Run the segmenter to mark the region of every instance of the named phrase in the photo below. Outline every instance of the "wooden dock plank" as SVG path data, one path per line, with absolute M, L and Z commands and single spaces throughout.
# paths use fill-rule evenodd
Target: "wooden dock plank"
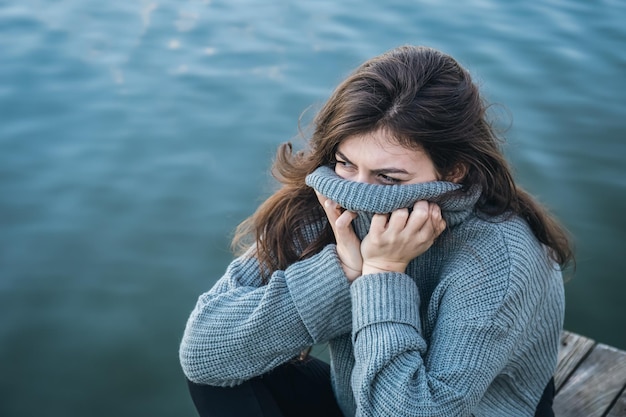
M 561 337 L 561 344 L 558 356 L 558 363 L 555 375 L 555 385 L 557 393 L 560 390 L 563 384 L 576 368 L 579 364 L 588 354 L 595 344 L 594 340 L 567 331 L 563 331 Z
M 603 344 L 597 344 L 568 378 L 564 382 L 554 401 L 554 410 L 556 416 L 579 417 L 602 417 L 609 409 L 626 384 L 626 352 L 621 351 Z
M 620 396 L 609 412 L 606 417 L 626 417 L 626 391 L 622 391 L 621 395 Z

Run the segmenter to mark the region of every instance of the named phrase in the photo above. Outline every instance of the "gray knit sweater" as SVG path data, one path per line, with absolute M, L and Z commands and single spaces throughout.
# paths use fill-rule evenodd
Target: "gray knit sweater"
M 462 194 L 457 184 L 443 182 L 390 186 L 357 183 L 341 179 L 329 168 L 323 166 L 307 177 L 307 184 L 346 208 L 359 214 L 353 225 L 361 239 L 367 232 L 373 213 L 385 213 L 401 207 L 410 207 L 417 199 L 438 202 L 448 226 L 432 247 L 409 264 L 405 273 L 381 273 L 362 276 L 349 285 L 338 259 L 335 245 L 327 245 L 320 253 L 273 273 L 267 285 L 262 285 L 258 264 L 251 252 L 231 262 L 224 276 L 206 293 L 201 295 L 187 323 L 180 349 L 181 366 L 190 381 L 229 387 L 266 372 L 296 356 L 307 345 L 329 342 L 333 388 L 345 416 L 533 416 L 537 403 L 554 370 L 564 311 L 562 275 L 524 221 L 516 217 L 489 219 L 475 215 L 474 207 L 481 191 L 474 189 Z M 320 232 L 322 225 L 310 225 L 310 238 Z

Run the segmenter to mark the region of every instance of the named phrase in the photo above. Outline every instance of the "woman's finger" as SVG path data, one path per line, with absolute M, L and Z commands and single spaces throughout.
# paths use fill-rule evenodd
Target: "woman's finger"
M 319 202 L 322 207 L 324 207 L 325 202 L 327 199 L 327 197 L 326 197 L 320 193 L 316 190 L 314 190 L 314 191 Z
M 324 210 L 328 219 L 330 223 L 333 228 L 335 227 L 335 223 L 337 219 L 341 213 L 339 209 L 339 205 L 335 202 L 316 191 L 315 192 L 319 202 Z
M 374 214 L 371 222 L 369 231 L 375 234 L 382 234 L 386 229 L 390 214 Z
M 442 233 L 445 228 L 445 222 L 442 217 L 440 209 L 435 203 L 429 203 L 428 211 L 427 215 L 426 220 L 422 226 L 419 230 L 417 234 L 424 242 L 430 242 L 430 244 Z
M 410 216 L 409 211 L 407 208 L 397 209 L 390 214 L 389 219 L 387 225 L 387 230 L 397 232 L 399 232 L 405 229 L 408 220 Z
M 352 211 L 345 210 L 344 212 L 339 215 L 337 219 L 334 223 L 338 230 L 348 229 L 352 231 L 351 227 L 351 223 L 357 216 L 358 215 L 354 212 L 350 212 Z
M 440 207 L 437 204 L 431 203 L 431 221 L 437 237 L 444 231 L 446 227 L 446 223 L 442 215 Z
M 407 222 L 406 228 L 413 232 L 420 231 L 428 221 L 430 217 L 430 211 L 429 202 L 421 200 L 414 204 L 413 209 L 411 213 Z

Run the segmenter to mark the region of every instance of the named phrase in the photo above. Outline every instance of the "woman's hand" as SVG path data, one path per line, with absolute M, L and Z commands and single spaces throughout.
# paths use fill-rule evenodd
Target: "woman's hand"
M 343 209 L 335 202 L 327 198 L 316 191 L 317 196 L 320 203 L 324 209 L 334 234 L 337 245 L 337 252 L 344 271 L 349 281 L 351 282 L 361 275 L 363 261 L 362 260 L 360 248 L 361 242 L 355 233 L 351 223 L 353 219 L 357 217 L 356 213 Z
M 446 226 L 445 222 L 442 218 L 440 209 L 438 205 L 424 201 L 416 202 L 410 215 L 408 209 L 400 209 L 388 214 L 377 214 L 373 217 L 369 232 L 362 241 L 361 252 L 363 261 L 362 270 L 362 275 L 381 272 L 405 272 L 407 266 L 410 261 L 428 250 L 432 245 L 437 237 L 442 233 Z

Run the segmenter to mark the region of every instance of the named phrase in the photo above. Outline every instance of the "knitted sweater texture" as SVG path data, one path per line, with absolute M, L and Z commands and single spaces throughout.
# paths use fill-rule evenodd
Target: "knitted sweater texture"
M 481 191 L 476 189 L 461 193 L 457 184 L 443 182 L 390 186 L 356 183 L 339 178 L 329 167 L 322 167 L 307 177 L 307 184 L 358 215 L 353 224 L 358 237 L 366 236 L 373 213 L 387 213 L 422 199 L 439 203 L 448 227 L 429 250 L 410 262 L 405 273 L 381 273 L 364 275 L 349 285 L 332 243 L 317 254 L 274 273 L 264 286 L 253 251 L 234 260 L 212 289 L 201 295 L 189 318 L 180 348 L 180 362 L 187 377 L 194 382 L 222 386 L 233 386 L 264 373 L 293 358 L 308 345 L 329 342 L 332 380 L 337 399 L 345 416 L 533 416 L 540 397 L 555 368 L 564 311 L 562 275 L 524 221 L 514 216 L 486 219 L 473 210 Z M 311 240 L 320 232 L 323 225 L 311 223 L 309 230 Z

